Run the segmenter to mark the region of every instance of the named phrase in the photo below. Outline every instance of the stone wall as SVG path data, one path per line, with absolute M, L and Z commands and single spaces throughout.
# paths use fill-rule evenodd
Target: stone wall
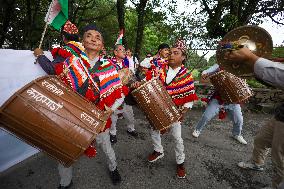
M 253 92 L 254 92 L 254 96 L 251 97 L 246 105 L 249 109 L 258 109 L 262 107 L 266 108 L 268 107 L 274 109 L 274 107 L 278 105 L 279 103 L 284 102 L 284 92 L 283 90 L 275 89 L 252 88 Z M 214 88 L 211 84 L 203 84 L 197 83 L 195 84 L 197 95 L 198 93 L 199 98 L 207 97 L 209 93 L 213 92 Z M 202 106 L 205 104 L 201 102 L 196 102 L 196 106 Z

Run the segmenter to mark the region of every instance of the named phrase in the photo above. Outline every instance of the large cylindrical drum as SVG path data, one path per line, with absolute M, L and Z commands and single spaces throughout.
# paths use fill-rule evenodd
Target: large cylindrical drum
M 252 91 L 246 82 L 246 80 L 239 78 L 234 75 L 223 70 L 220 71 L 210 76 L 210 80 L 212 84 L 213 84 L 215 88 L 221 96 L 223 101 L 226 103 L 242 103 L 248 101 L 248 100 L 252 95 L 253 97 L 253 93 Z
M 12 133 L 22 140 L 35 147 L 43 151 L 60 162 L 67 167 L 77 160 L 80 156 L 92 142 L 104 126 L 110 114 L 100 110 L 90 102 L 87 101 L 81 96 L 68 87 L 59 79 L 55 76 L 44 76 L 31 82 L 18 91 L 4 103 L 0 110 L 0 122 L 4 128 Z
M 170 96 L 165 88 L 159 78 L 154 78 L 142 85 L 138 88 L 133 91 L 132 90 L 132 94 L 139 106 L 145 113 L 150 123 L 154 130 L 163 130 L 169 128 L 171 124 L 179 120 L 181 116 L 180 112 L 173 102 Z

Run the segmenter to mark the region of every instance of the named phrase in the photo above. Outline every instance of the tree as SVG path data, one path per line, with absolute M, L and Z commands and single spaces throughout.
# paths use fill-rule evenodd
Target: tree
M 86 24 L 95 23 L 103 32 L 105 41 L 105 45 L 108 49 L 112 48 L 117 38 L 119 28 L 125 28 L 125 37 L 127 37 L 127 47 L 135 48 L 135 52 L 142 56 L 148 51 L 155 53 L 158 45 L 165 42 L 171 44 L 179 37 L 185 38 L 189 36 L 189 27 L 193 26 L 188 22 L 193 20 L 192 18 L 188 19 L 184 17 L 172 16 L 176 13 L 177 1 L 172 0 L 167 4 L 168 0 L 131 0 L 134 6 L 125 7 L 126 0 L 69 0 L 69 20 L 79 28 L 79 32 Z M 39 41 L 45 25 L 44 18 L 50 4 L 50 0 L 43 0 L 39 1 L 33 0 L 5 0 L 4 6 L 0 7 L 0 41 L 1 46 L 6 48 L 21 49 L 33 49 L 39 45 Z M 60 32 L 48 27 L 43 43 L 42 49 L 49 50 L 53 44 L 58 44 L 61 40 Z M 169 22 L 169 17 L 174 17 L 173 21 Z
M 0 11 L 0 45 L 5 48 L 22 49 L 33 49 L 39 45 L 39 41 L 45 25 L 44 19 L 50 3 L 50 0 L 43 0 L 39 1 L 35 0 L 4 0 L 4 6 L 1 6 Z M 100 28 L 108 28 L 105 32 L 106 36 L 112 36 L 109 38 L 105 38 L 107 45 L 113 44 L 115 40 L 114 33 L 117 35 L 118 27 L 115 9 L 117 3 L 113 0 L 69 0 L 69 19 L 80 29 L 87 24 L 96 22 Z M 49 26 L 43 42 L 43 49 L 50 49 L 52 45 L 61 41 L 60 33 Z
M 281 47 L 277 47 L 273 49 L 272 53 L 272 57 L 275 58 L 284 58 L 284 46 L 279 46 Z
M 272 52 L 271 60 L 276 62 L 280 62 L 284 63 L 284 47 L 282 46 L 278 47 L 275 47 Z
M 212 65 L 217 64 L 216 54 L 215 54 L 209 58 L 207 66 L 214 66 Z
M 117 11 L 117 15 L 119 27 L 119 30 L 121 30 L 125 31 L 125 5 L 126 1 L 124 0 L 117 0 L 117 5 L 116 3 Z M 125 35 L 123 38 L 123 45 L 127 47 L 127 40 Z
M 137 15 L 137 21 L 138 19 L 137 25 L 136 36 L 135 53 L 139 56 L 141 52 L 142 42 L 143 38 L 144 26 L 145 28 L 144 22 L 146 10 L 145 10 L 148 0 L 140 0 L 136 7 Z
M 177 37 L 181 33 L 178 28 L 174 29 L 173 23 L 169 23 L 168 18 L 172 16 L 175 12 L 177 7 L 177 1 L 173 0 L 170 1 L 166 0 L 130 0 L 136 11 L 137 25 L 135 29 L 136 30 L 135 47 L 135 52 L 140 55 L 148 51 L 155 52 L 159 44 L 163 42 L 172 43 Z M 168 8 L 171 11 L 167 11 Z
M 4 3 L 1 9 L 1 13 L 3 14 L 0 14 L 1 16 L 0 35 L 1 33 L 0 42 L 0 46 L 3 46 L 8 32 L 9 26 L 9 24 L 11 21 L 13 13 L 13 11 L 12 11 L 15 5 L 15 0 L 10 1 L 6 0 L 4 0 Z
M 49 3 L 47 0 L 38 1 L 34 0 L 16 0 L 10 1 L 6 0 L 3 5 L 5 5 L 0 9 L 1 13 L 0 20 L 0 25 L 2 25 L 1 30 L 1 38 L 0 45 L 3 47 L 7 47 L 17 49 L 29 49 L 38 44 L 42 31 L 44 27 L 43 19 L 46 13 L 47 8 Z
M 203 57 L 205 56 L 199 56 L 196 51 L 193 51 L 189 50 L 187 54 L 188 56 L 188 61 L 186 61 L 185 66 L 190 69 L 188 70 L 199 69 L 197 70 L 201 69 L 204 69 L 207 65 L 207 60 Z
M 235 1 L 225 0 L 195 0 L 193 1 L 201 4 L 201 9 L 198 15 L 202 15 L 207 17 L 205 26 L 208 33 L 207 33 L 210 38 L 217 38 L 222 37 L 228 32 L 236 27 L 248 24 L 257 24 L 261 22 L 264 17 L 268 17 L 274 22 L 278 24 L 284 25 L 283 17 L 284 11 L 284 0 L 239 0 Z

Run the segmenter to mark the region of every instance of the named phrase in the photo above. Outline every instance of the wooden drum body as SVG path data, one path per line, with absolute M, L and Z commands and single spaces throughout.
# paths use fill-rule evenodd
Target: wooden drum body
M 14 134 L 19 138 L 31 145 L 42 150 L 59 161 L 67 167 L 77 160 L 81 154 L 85 151 L 101 130 L 105 126 L 106 122 L 110 115 L 101 110 L 68 87 L 59 79 L 55 76 L 44 76 L 31 82 L 18 91 L 4 103 L 0 110 L 0 121 L 4 128 Z
M 249 97 L 253 96 L 253 92 L 252 91 L 249 87 L 244 79 L 239 78 L 234 75 L 223 70 L 222 70 L 210 76 L 211 83 L 212 83 L 217 91 L 218 91 L 225 103 L 230 103 L 230 104 L 234 103 L 238 103 L 245 102 L 247 101 Z
M 169 128 L 171 124 L 179 120 L 181 115 L 177 107 L 176 107 L 167 91 L 161 82 L 157 77 L 152 79 L 133 91 L 132 92 L 133 97 L 134 97 L 138 104 L 144 112 L 149 120 L 154 130 L 163 130 Z

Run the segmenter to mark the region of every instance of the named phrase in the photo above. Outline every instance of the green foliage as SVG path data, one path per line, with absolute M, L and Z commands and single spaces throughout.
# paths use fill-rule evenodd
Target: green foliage
M 263 22 L 263 19 L 268 17 L 275 23 L 280 24 L 284 24 L 283 19 L 284 5 L 283 0 L 243 0 L 239 1 L 209 0 L 188 0 L 192 7 L 196 7 L 198 8 L 185 16 L 189 18 L 195 18 L 190 22 L 192 35 L 194 39 L 200 41 L 195 45 L 199 46 L 216 47 L 216 41 L 222 39 L 225 34 L 231 30 L 239 26 L 250 24 L 257 25 Z
M 165 20 L 163 13 L 159 12 L 155 12 L 148 10 L 147 11 L 145 22 L 144 37 L 143 39 L 141 52 L 141 59 L 142 57 L 143 59 L 147 52 L 156 53 L 158 46 L 162 43 L 167 43 L 171 44 L 170 37 L 172 30 L 171 26 L 167 25 L 162 21 Z M 130 8 L 127 8 L 125 16 L 126 33 L 128 45 L 130 48 L 134 49 L 136 40 L 137 15 L 134 9 Z
M 227 14 L 223 16 L 222 21 L 223 25 L 221 26 L 223 27 L 225 32 L 229 32 L 232 28 L 235 28 L 239 26 L 240 25 L 238 19 L 239 18 L 235 15 L 231 14 Z
M 267 86 L 261 83 L 255 79 L 254 78 L 252 79 L 248 79 L 247 82 L 248 85 L 253 88 L 267 88 Z
M 216 54 L 214 55 L 209 58 L 207 66 L 209 67 L 215 65 L 213 64 L 217 64 Z
M 11 2 L 12 11 L 8 7 L 1 8 L 0 21 L 0 30 L 5 42 L 0 43 L 1 47 L 5 43 L 3 47 L 17 49 L 33 49 L 38 46 L 45 25 L 44 18 L 51 0 L 43 0 L 39 1 L 31 0 L 15 0 Z M 111 51 L 118 36 L 119 29 L 118 25 L 116 7 L 116 0 L 69 0 L 69 18 L 78 28 L 80 32 L 84 26 L 91 23 L 96 23 L 98 27 L 102 30 L 104 35 L 105 45 L 112 55 Z M 149 1 L 146 8 L 144 37 L 142 43 L 142 57 L 148 51 L 155 53 L 159 44 L 164 43 L 172 44 L 177 35 L 172 24 L 166 22 L 167 16 L 165 12 L 161 10 L 152 11 L 156 8 L 161 6 L 165 2 L 162 0 L 157 1 Z M 128 45 L 133 51 L 136 43 L 137 27 L 137 12 L 135 7 L 126 7 L 125 16 L 125 35 Z M 45 35 L 42 48 L 46 50 L 50 49 L 53 44 L 57 44 L 61 42 L 61 37 L 60 33 L 49 26 Z M 3 23 L 9 22 L 8 28 L 8 32 L 4 32 L 4 28 Z M 173 12 L 176 7 L 172 6 Z M 8 17 L 10 11 L 12 15 Z M 137 0 L 136 3 L 140 2 Z
M 279 46 L 281 47 L 274 48 L 272 52 L 272 57 L 275 58 L 284 58 L 284 47 L 283 46 Z
M 127 42 L 129 47 L 134 50 L 135 44 L 136 35 L 137 17 L 136 11 L 132 8 L 130 8 L 130 7 L 126 9 L 125 16 L 125 25 L 126 29 L 125 30 L 125 34 L 127 37 Z
M 191 73 L 194 79 L 194 80 L 198 81 L 200 78 L 200 73 L 202 72 L 198 71 L 200 70 L 194 69 Z
M 21 0 L 16 0 L 12 1 L 7 1 L 4 5 L 0 10 L 0 33 L 1 38 L 0 45 L 6 48 L 21 49 L 30 49 L 38 45 L 39 45 L 39 41 L 45 24 L 43 20 L 45 16 L 49 1 L 45 0 L 42 1 L 30 0 L 25 1 Z M 53 32 L 52 36 L 56 36 L 59 34 Z M 49 42 L 48 39 L 47 46 Z
M 203 68 L 207 66 L 207 61 L 204 57 L 200 57 L 196 52 L 197 51 L 189 51 L 188 54 L 188 59 L 186 63 L 185 64 L 185 65 L 189 70 L 198 69 L 198 70 Z
M 269 15 L 277 21 L 282 22 L 283 20 L 277 20 L 281 11 L 283 19 L 283 2 L 279 0 L 274 1 L 270 0 L 265 1 L 247 0 L 242 1 L 206 0 L 186 0 L 183 6 L 187 9 L 191 9 L 183 12 L 177 11 L 181 1 L 173 0 L 147 0 L 146 13 L 144 21 L 144 35 L 141 52 L 142 57 L 148 50 L 155 53 L 158 45 L 165 42 L 171 44 L 179 37 L 186 39 L 191 44 L 188 44 L 189 48 L 200 47 L 216 47 L 217 41 L 230 30 L 240 25 L 251 23 L 255 24 L 260 23 L 265 14 Z M 24 49 L 32 49 L 38 46 L 45 24 L 43 21 L 51 0 L 5 0 L 0 9 L 0 45 L 5 48 Z M 117 38 L 119 32 L 115 0 L 69 0 L 69 19 L 78 26 L 79 29 L 90 23 L 96 23 L 103 31 L 105 35 L 105 44 L 108 49 L 111 49 Z M 125 17 L 126 37 L 128 46 L 134 49 L 137 37 L 137 6 L 143 0 L 131 0 L 131 7 L 126 7 Z M 44 40 L 43 49 L 49 49 L 55 43 L 59 43 L 61 39 L 60 33 L 49 27 L 45 36 Z M 192 64 L 200 67 L 204 64 L 202 60 L 200 64 L 194 63 Z M 281 53 L 275 54 L 276 57 L 283 57 Z
M 70 8 L 69 16 L 71 20 L 79 29 L 79 31 L 81 31 L 83 27 L 94 22 L 103 33 L 105 46 L 108 48 L 106 49 L 112 49 L 113 46 L 118 36 L 119 32 L 117 17 L 116 8 L 116 3 L 115 1 L 103 0 L 97 0 L 93 1 L 85 0 L 73 0 L 73 4 L 69 1 L 70 6 L 74 5 L 73 6 L 71 10 Z

